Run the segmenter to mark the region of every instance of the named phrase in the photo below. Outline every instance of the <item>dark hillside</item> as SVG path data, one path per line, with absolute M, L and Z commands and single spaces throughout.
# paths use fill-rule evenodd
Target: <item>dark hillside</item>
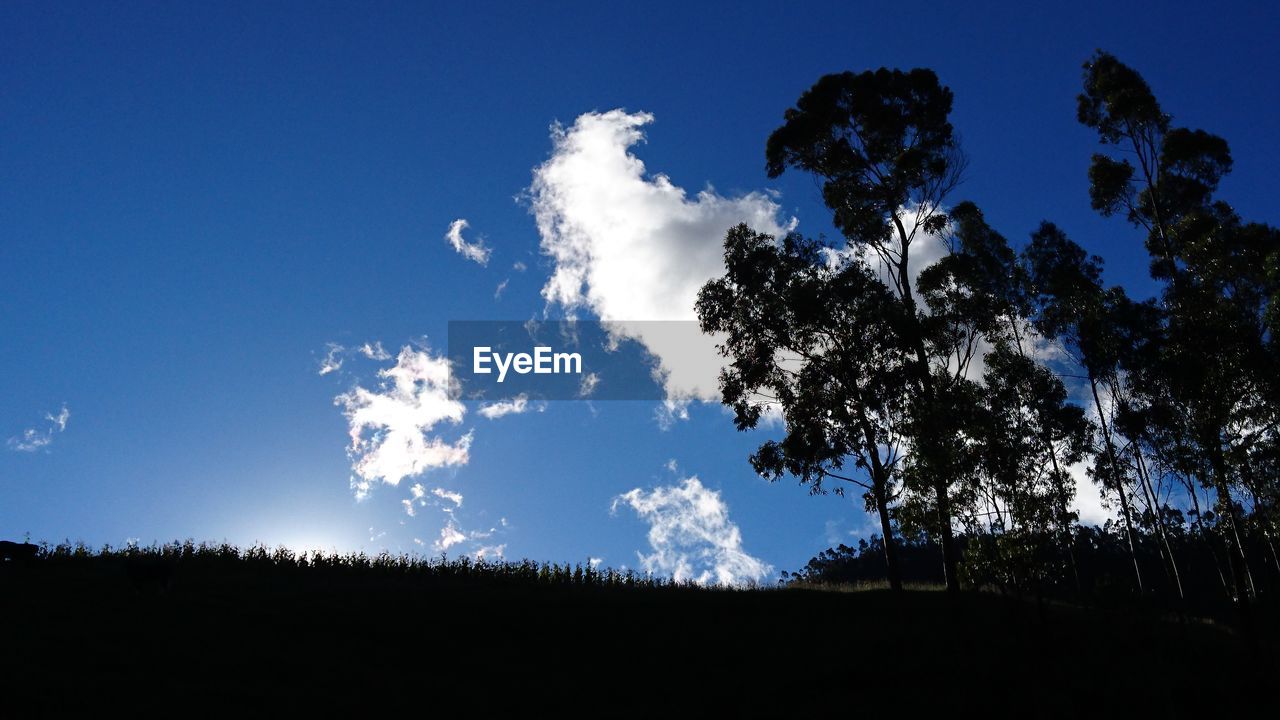
M 407 706 L 429 711 L 444 697 L 476 712 L 666 714 L 679 709 L 780 713 L 851 712 L 882 704 L 905 712 L 953 701 L 958 709 L 996 715 L 1067 717 L 1140 711 L 1145 716 L 1187 717 L 1258 699 L 1273 677 L 1241 640 L 1219 625 L 1198 621 L 1183 625 L 1136 612 L 1089 610 L 1057 604 L 1043 608 L 989 594 L 916 591 L 706 590 L 566 567 L 424 563 L 394 558 L 295 558 L 287 553 L 187 546 L 125 553 L 55 552 L 21 564 L 5 562 L 2 585 L 4 703 L 43 712 L 153 707 L 168 714 L 205 714 L 225 705 L 325 710 Z

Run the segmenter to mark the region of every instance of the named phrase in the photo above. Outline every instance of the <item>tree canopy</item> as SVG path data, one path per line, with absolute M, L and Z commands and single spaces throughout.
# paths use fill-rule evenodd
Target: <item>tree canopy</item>
M 773 178 L 791 169 L 815 175 L 841 241 L 763 235 L 742 224 L 729 230 L 724 243 L 726 274 L 703 287 L 696 306 L 704 331 L 724 335 L 721 391 L 739 429 L 757 428 L 767 416 L 781 420 L 781 435 L 763 442 L 749 460 L 757 473 L 774 480 L 790 475 L 814 492 L 857 488 L 880 522 L 880 537 L 863 551 L 878 553 L 891 587 L 902 587 L 898 547 L 937 548 L 946 586 L 992 584 L 1014 592 L 1086 594 L 1097 588 L 1090 566 L 1102 546 L 1124 549 L 1131 592 L 1162 597 L 1179 609 L 1213 591 L 1235 603 L 1245 623 L 1258 594 L 1280 579 L 1280 558 L 1275 545 L 1280 505 L 1280 357 L 1275 332 L 1280 294 L 1280 230 L 1243 219 L 1216 194 L 1233 161 L 1227 141 L 1203 130 L 1177 126 L 1138 72 L 1101 50 L 1085 62 L 1076 118 L 1099 139 L 1085 182 L 1093 208 L 1106 217 L 1119 216 L 1140 233 L 1160 292 L 1138 300 L 1104 282 L 1103 258 L 1088 253 L 1061 228 L 1046 220 L 1016 246 L 991 226 L 975 203 L 954 199 L 967 165 L 950 120 L 953 93 L 927 68 L 826 74 L 801 95 L 766 142 L 766 171 Z M 1092 540 L 1074 511 L 1079 478 L 1088 476 L 1114 517 Z M 942 258 L 920 267 L 924 243 L 939 244 Z M 1205 590 L 1206 567 L 1217 580 L 1218 591 Z

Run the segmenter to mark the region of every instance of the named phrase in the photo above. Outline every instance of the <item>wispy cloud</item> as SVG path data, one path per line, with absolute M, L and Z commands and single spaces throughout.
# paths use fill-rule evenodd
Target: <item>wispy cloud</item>
M 342 345 L 335 343 L 327 343 L 325 356 L 321 360 L 318 374 L 322 376 L 326 375 L 341 369 L 345 359 L 344 355 L 345 349 Z
M 604 321 L 697 320 L 694 308 L 697 293 L 708 280 L 723 275 L 723 240 L 729 228 L 744 221 L 760 232 L 780 234 L 794 226 L 794 221 L 780 221 L 781 208 L 769 194 L 758 192 L 726 198 L 708 187 L 692 198 L 663 174 L 651 174 L 630 148 L 645 139 L 641 128 L 654 120 L 652 114 L 617 111 L 581 114 L 570 128 L 552 127 L 553 155 L 535 170 L 529 196 L 541 238 L 541 249 L 555 264 L 542 292 L 545 299 L 569 310 L 587 309 Z M 719 402 L 718 375 L 723 362 L 715 349 L 716 338 L 701 334 L 695 322 L 618 327 L 617 333 L 641 341 L 660 362 L 660 375 L 674 414 L 691 398 Z M 683 324 L 689 326 L 686 334 L 676 332 Z
M 473 243 L 467 242 L 463 237 L 462 232 L 470 226 L 466 219 L 457 219 L 451 223 L 445 237 L 455 251 L 467 259 L 475 262 L 483 266 L 488 264 L 491 253 L 491 249 L 485 246 L 482 238 Z
M 441 423 L 459 424 L 465 415 L 465 406 L 448 396 L 449 378 L 447 358 L 432 355 L 428 349 L 416 350 L 406 345 L 399 353 L 395 366 L 380 371 L 381 385 L 372 390 L 359 386 L 335 398 L 335 404 L 342 407 L 349 424 L 349 454 L 353 461 L 352 486 L 359 498 L 366 496 L 374 483 L 379 481 L 395 486 L 405 477 L 418 476 L 430 469 L 461 465 L 468 463 L 472 434 L 468 433 L 451 442 L 432 432 Z
M 479 547 L 474 553 L 475 559 L 480 560 L 488 559 L 491 560 L 495 559 L 499 560 L 503 559 L 506 547 L 506 543 L 496 545 L 484 546 Z
M 53 423 L 58 432 L 65 431 L 70 415 L 69 408 L 64 404 L 59 412 L 56 416 L 51 414 L 46 414 L 46 419 Z
M 445 526 L 441 529 L 440 536 L 433 546 L 436 551 L 443 552 L 454 546 L 466 541 L 469 537 L 460 530 L 452 519 L 449 519 Z
M 383 347 L 380 341 L 366 342 L 358 347 L 352 348 L 345 347 L 341 344 L 332 342 L 326 343 L 324 356 L 320 359 L 318 374 L 324 376 L 341 370 L 348 358 L 358 355 L 371 360 L 384 361 L 391 359 L 391 355 Z
M 380 361 L 385 361 L 391 358 L 390 354 L 384 349 L 380 341 L 376 341 L 371 344 L 367 342 L 362 345 L 358 350 L 362 355 L 369 359 Z
M 410 497 L 402 500 L 401 502 L 407 514 L 412 517 L 416 516 L 416 512 L 417 506 L 425 505 L 425 487 L 420 483 L 414 483 L 410 489 Z
M 441 499 L 451 502 L 455 508 L 462 507 L 464 497 L 458 492 L 444 490 L 443 488 L 434 488 L 431 493 Z
M 578 392 L 578 396 L 584 398 L 590 397 L 596 390 L 600 382 L 600 376 L 596 373 L 590 372 L 583 375 L 582 379 L 579 384 Z
M 402 505 L 409 517 L 416 517 L 418 509 L 433 505 L 447 515 L 451 515 L 462 506 L 464 497 L 461 493 L 437 487 L 428 492 L 422 483 L 414 483 L 410 489 L 410 497 L 401 500 Z
M 18 436 L 7 438 L 7 447 L 13 451 L 22 452 L 35 452 L 45 448 L 52 444 L 55 435 L 65 431 L 70 415 L 69 408 L 64 404 L 58 414 L 46 413 L 45 418 L 47 425 L 42 428 L 27 428 Z
M 514 414 L 521 414 L 529 410 L 529 400 L 526 394 L 521 394 L 512 399 L 485 404 L 478 410 L 479 414 L 488 419 L 495 419 Z
M 504 532 L 499 527 L 492 527 L 487 530 L 466 530 L 460 526 L 456 518 L 450 514 L 438 537 L 431 545 L 433 552 L 442 553 L 454 550 L 471 555 L 477 559 L 494 558 L 502 558 L 508 544 L 491 542 Z
M 678 581 L 691 580 L 700 584 L 736 585 L 763 580 L 773 571 L 771 566 L 745 552 L 740 531 L 737 525 L 730 521 L 728 508 L 718 492 L 704 487 L 697 477 L 690 477 L 673 486 L 660 486 L 648 491 L 637 488 L 615 498 L 611 510 L 615 513 L 620 504 L 628 506 L 650 525 L 648 539 L 652 554 L 637 553 L 642 569 L 651 573 L 667 575 Z

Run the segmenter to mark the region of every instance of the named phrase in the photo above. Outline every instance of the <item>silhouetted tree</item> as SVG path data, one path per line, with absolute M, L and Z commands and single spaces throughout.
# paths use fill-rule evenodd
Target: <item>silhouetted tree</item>
M 850 249 L 881 264 L 885 281 L 898 308 L 899 332 L 908 371 L 902 375 L 902 391 L 907 395 L 912 463 L 920 471 L 913 476 L 928 480 L 935 507 L 930 529 L 940 540 L 948 589 L 958 590 L 958 554 L 953 539 L 950 497 L 952 450 L 946 446 L 941 410 L 947 406 L 945 383 L 941 383 L 945 358 L 930 355 L 924 308 L 918 306 L 913 287 L 912 248 L 936 235 L 948 224 L 942 205 L 959 180 L 965 164 L 948 118 L 953 96 L 930 69 L 904 71 L 883 69 L 856 74 L 849 72 L 824 76 L 785 113 L 784 124 L 769 137 L 766 150 L 768 174 L 774 178 L 793 166 L 821 177 L 823 198 Z
M 901 547 L 917 555 L 935 546 L 943 556 L 941 577 L 952 592 L 959 587 L 961 560 L 971 582 L 1018 592 L 1125 595 L 1176 600 L 1180 611 L 1199 601 L 1186 588 L 1225 588 L 1247 623 L 1251 596 L 1259 591 L 1251 565 L 1280 568 L 1280 343 L 1273 332 L 1280 315 L 1280 231 L 1244 221 L 1213 194 L 1232 161 L 1226 142 L 1203 131 L 1173 127 L 1140 75 L 1103 52 L 1088 61 L 1077 115 L 1115 153 L 1094 155 L 1090 171 L 1091 203 L 1106 216 L 1119 213 L 1145 231 L 1152 276 L 1161 283 L 1159 297 L 1138 302 L 1102 281 L 1102 265 L 1051 223 L 1043 223 L 1018 253 L 971 202 L 945 207 L 965 165 L 948 118 L 952 94 L 927 70 L 827 74 L 801 96 L 769 138 L 765 154 L 770 177 L 794 167 L 815 174 L 844 243 L 770 237 L 738 225 L 725 239 L 726 275 L 703 286 L 697 307 L 703 331 L 723 334 L 721 391 L 740 429 L 755 428 L 770 413 L 785 421 L 784 437 L 763 443 L 750 459 L 756 471 L 773 480 L 790 473 L 818 493 L 833 479 L 864 488 L 867 507 L 880 517 L 882 541 L 816 558 L 803 577 L 809 581 L 855 565 L 860 579 L 882 566 L 892 588 L 902 587 Z M 1079 527 L 1070 468 L 1087 462 L 1106 503 L 1117 502 L 1120 516 L 1099 528 Z M 1076 377 L 1097 424 L 1068 398 L 1066 376 Z M 941 259 L 922 269 L 921 243 L 940 243 Z M 1158 562 L 1164 574 L 1144 572 Z
M 1154 435 L 1175 441 L 1162 452 L 1183 457 L 1203 485 L 1213 492 L 1229 546 L 1230 584 L 1245 623 L 1249 621 L 1249 596 L 1256 592 L 1245 545 L 1244 512 L 1240 500 L 1256 477 L 1252 469 L 1276 441 L 1276 368 L 1268 304 L 1275 287 L 1265 269 L 1280 247 L 1280 233 L 1267 226 L 1244 223 L 1229 205 L 1212 197 L 1222 177 L 1230 171 L 1232 160 L 1226 140 L 1202 131 L 1174 127 L 1139 74 L 1107 53 L 1099 52 L 1085 64 L 1084 90 L 1079 99 L 1079 121 L 1096 130 L 1104 145 L 1126 152 L 1128 157 L 1095 154 L 1090 170 L 1090 191 L 1094 207 L 1105 215 L 1122 212 L 1131 223 L 1146 230 L 1152 276 L 1164 283 L 1160 297 L 1161 329 L 1145 364 L 1149 376 L 1158 376 L 1170 402 L 1166 413 L 1149 413 L 1149 418 L 1175 422 L 1175 426 Z
M 1104 391 L 1114 399 L 1118 393 L 1121 359 L 1127 340 L 1116 321 L 1131 307 L 1121 288 L 1104 289 L 1101 278 L 1102 268 L 1101 259 L 1088 254 L 1051 223 L 1045 223 L 1032 235 L 1030 244 L 1023 250 L 1023 264 L 1028 273 L 1035 310 L 1034 323 L 1040 333 L 1059 342 L 1061 346 L 1084 371 L 1099 424 L 1101 443 L 1093 475 L 1107 491 L 1119 500 L 1128 546 L 1139 591 L 1145 587 L 1135 545 L 1135 523 L 1131 507 L 1129 475 L 1122 465 L 1113 432 L 1115 424 L 1108 420 L 1112 408 L 1101 400 Z
M 1005 238 L 989 226 L 976 206 L 964 201 L 950 213 L 949 254 L 920 273 L 919 290 L 929 310 L 926 320 L 933 356 L 950 356 L 945 366 L 950 374 L 939 383 L 953 399 L 942 415 L 949 421 L 946 445 L 959 460 L 951 470 L 969 485 L 956 499 L 957 514 L 966 519 L 970 533 L 990 532 L 992 543 L 979 543 L 974 549 L 985 552 L 986 565 L 999 564 L 1007 582 L 1016 586 L 1028 582 L 1038 589 L 1045 579 L 1062 574 L 1048 567 L 1064 556 L 1072 578 L 1078 578 L 1072 540 L 1074 484 L 1065 468 L 1084 458 L 1089 427 L 1080 408 L 1069 404 L 1063 383 L 1037 359 L 1037 339 L 1030 322 L 1032 307 L 1029 276 Z M 983 365 L 980 379 L 971 379 L 970 364 L 980 356 Z
M 766 441 L 750 459 L 757 473 L 774 480 L 789 472 L 816 492 L 821 492 L 828 477 L 865 488 L 867 504 L 880 518 L 888 580 L 893 590 L 901 589 L 890 508 L 898 459 L 896 422 L 902 413 L 902 359 L 898 337 L 897 305 L 884 284 L 857 257 L 831 264 L 829 249 L 794 234 L 778 241 L 740 224 L 728 232 L 725 242 L 726 276 L 708 283 L 699 293 L 697 310 L 704 332 L 725 334 L 721 350 L 731 361 L 721 375 L 722 400 L 734 409 L 738 429 L 755 428 L 767 413 L 780 412 L 787 430 L 783 441 Z

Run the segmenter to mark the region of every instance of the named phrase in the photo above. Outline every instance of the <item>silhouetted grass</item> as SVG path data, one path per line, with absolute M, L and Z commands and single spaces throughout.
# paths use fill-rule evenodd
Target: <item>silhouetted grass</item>
M 668 589 L 696 589 L 697 584 L 640 574 L 632 570 L 597 569 L 589 563 L 566 564 L 476 559 L 467 556 L 430 558 L 415 555 L 383 553 L 378 554 L 325 552 L 317 550 L 296 552 L 284 546 L 270 548 L 261 544 L 242 548 L 226 543 L 196 543 L 191 540 L 160 545 L 90 548 L 82 543 L 45 546 L 32 570 L 50 575 L 76 571 L 100 579 L 129 580 L 133 585 L 154 584 L 168 591 L 176 579 L 199 580 L 202 575 L 212 573 L 254 576 L 276 582 L 294 582 L 307 575 L 364 582 L 392 580 L 437 585 L 454 583 L 495 585 Z
M 868 711 L 879 706 L 907 712 L 944 708 L 997 715 L 1072 717 L 1130 711 L 1177 717 L 1236 707 L 1266 691 L 1271 666 L 1229 630 L 1201 623 L 1172 623 L 1147 614 L 1025 602 L 988 594 L 912 590 L 896 596 L 886 590 L 859 588 L 710 589 L 578 564 L 428 559 L 389 555 L 330 554 L 185 542 L 147 548 L 91 549 L 64 543 L 28 563 L 5 563 L 0 574 L 5 707 L 62 712 L 92 711 L 109 704 L 176 715 L 211 714 L 228 706 L 334 713 L 409 705 L 432 715 L 445 697 L 468 713 L 667 715 L 675 711 L 784 715 Z

